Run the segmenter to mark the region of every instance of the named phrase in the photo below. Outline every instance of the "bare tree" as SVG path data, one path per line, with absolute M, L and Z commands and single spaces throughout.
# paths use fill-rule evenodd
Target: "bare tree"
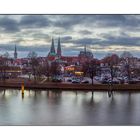
M 8 58 L 6 57 L 1 57 L 0 60 L 0 66 L 1 78 L 4 82 L 6 78 L 6 70 L 7 70 L 9 66 L 8 65 Z
M 29 52 L 28 57 L 30 59 L 31 73 L 33 74 L 34 78 L 34 82 L 36 82 L 37 78 L 38 71 L 39 63 L 38 59 L 37 58 L 37 53 L 35 52 Z
M 125 63 L 125 70 L 127 74 L 128 80 L 129 83 L 131 79 L 131 69 L 130 62 L 130 58 L 126 58 Z
M 132 58 L 133 56 L 130 52 L 126 51 L 124 51 L 121 55 L 120 57 L 125 59 L 128 58 Z
M 60 70 L 59 63 L 55 62 L 53 62 L 51 63 L 51 67 L 50 70 L 52 78 L 54 76 L 60 75 Z
M 40 77 L 44 76 L 47 77 L 48 81 L 49 80 L 50 72 L 50 67 L 48 62 L 47 59 L 44 61 L 40 63 L 42 64 L 39 64 L 38 68 L 37 66 L 37 76 Z
M 118 70 L 117 65 L 118 64 L 120 59 L 119 58 L 116 54 L 115 54 L 108 56 L 104 58 L 104 62 L 107 63 L 110 70 L 111 82 L 112 84 L 113 81 L 114 76 L 115 77 L 117 70 Z
M 10 55 L 8 54 L 10 53 L 6 52 L 2 55 L 3 58 L 7 58 L 8 59 Z
M 94 79 L 94 75 L 95 77 L 97 72 L 98 66 L 98 64 L 96 59 L 95 59 L 91 60 L 91 61 L 84 64 L 83 65 L 83 69 L 84 75 L 86 75 L 90 77 L 92 81 L 92 86 L 94 84 L 93 77 Z
M 131 68 L 132 64 L 134 67 L 134 63 L 133 59 L 134 61 L 133 56 L 130 52 L 126 52 L 126 51 L 122 53 L 121 57 L 125 70 L 128 80 L 128 83 L 131 79 L 131 74 L 132 66 Z
M 46 76 L 49 82 L 50 70 L 50 66 L 47 59 L 45 59 L 45 61 L 42 66 L 42 74 Z

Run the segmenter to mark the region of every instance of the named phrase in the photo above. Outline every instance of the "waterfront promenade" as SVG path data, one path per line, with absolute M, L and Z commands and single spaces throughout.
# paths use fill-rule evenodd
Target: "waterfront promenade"
M 114 91 L 123 90 L 135 90 L 140 91 L 140 84 L 114 84 L 111 86 L 107 84 L 92 84 L 94 85 L 90 84 L 68 83 L 62 83 L 52 82 L 40 83 L 30 82 L 32 81 L 25 82 L 21 81 L 19 82 L 8 81 L 4 82 L 0 82 L 0 87 L 3 88 L 18 88 L 20 89 L 22 84 L 24 83 L 25 89 L 55 89 L 72 90 L 116 90 Z

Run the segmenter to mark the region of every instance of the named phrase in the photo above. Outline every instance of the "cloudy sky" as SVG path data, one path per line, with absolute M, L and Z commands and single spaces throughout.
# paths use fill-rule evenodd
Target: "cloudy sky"
M 9 52 L 11 57 L 13 56 L 13 50 L 16 43 L 18 51 L 18 57 L 26 57 L 29 51 L 37 51 L 38 55 L 47 56 L 51 43 L 52 36 L 55 40 L 55 45 L 57 48 L 57 40 L 60 36 L 62 45 L 63 55 L 77 55 L 83 48 L 86 44 L 88 50 L 92 51 L 95 57 L 100 58 L 104 56 L 109 53 L 115 53 L 120 54 L 124 51 L 130 51 L 134 55 L 139 57 L 140 51 L 140 15 L 0 15 L 0 54 L 5 52 Z

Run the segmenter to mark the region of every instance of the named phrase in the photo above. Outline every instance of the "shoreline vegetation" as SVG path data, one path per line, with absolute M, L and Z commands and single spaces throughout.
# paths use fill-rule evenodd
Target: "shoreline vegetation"
M 107 91 L 128 91 L 132 90 L 136 91 L 140 91 L 140 84 L 114 84 L 110 85 L 106 84 L 86 84 L 72 83 L 74 84 L 70 83 L 64 83 L 50 82 L 42 83 L 30 81 L 24 82 L 26 81 L 3 81 L 5 82 L 0 82 L 0 88 L 16 88 L 21 89 L 22 84 L 24 83 L 25 90 L 28 89 L 53 89 L 70 90 L 95 90 L 95 91 L 97 90 L 104 91 L 102 90 Z

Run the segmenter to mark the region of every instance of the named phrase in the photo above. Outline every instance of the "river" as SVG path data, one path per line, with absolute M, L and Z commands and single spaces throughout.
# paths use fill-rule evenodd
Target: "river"
M 20 90 L 8 89 L 4 90 L 0 89 L 0 125 L 52 125 L 82 125 L 90 125 L 94 126 L 99 125 L 140 125 L 140 92 L 113 92 L 113 94 L 108 94 L 108 92 L 100 92 L 98 91 L 93 93 L 93 97 L 91 91 L 70 91 L 48 90 L 26 90 L 23 96 Z

